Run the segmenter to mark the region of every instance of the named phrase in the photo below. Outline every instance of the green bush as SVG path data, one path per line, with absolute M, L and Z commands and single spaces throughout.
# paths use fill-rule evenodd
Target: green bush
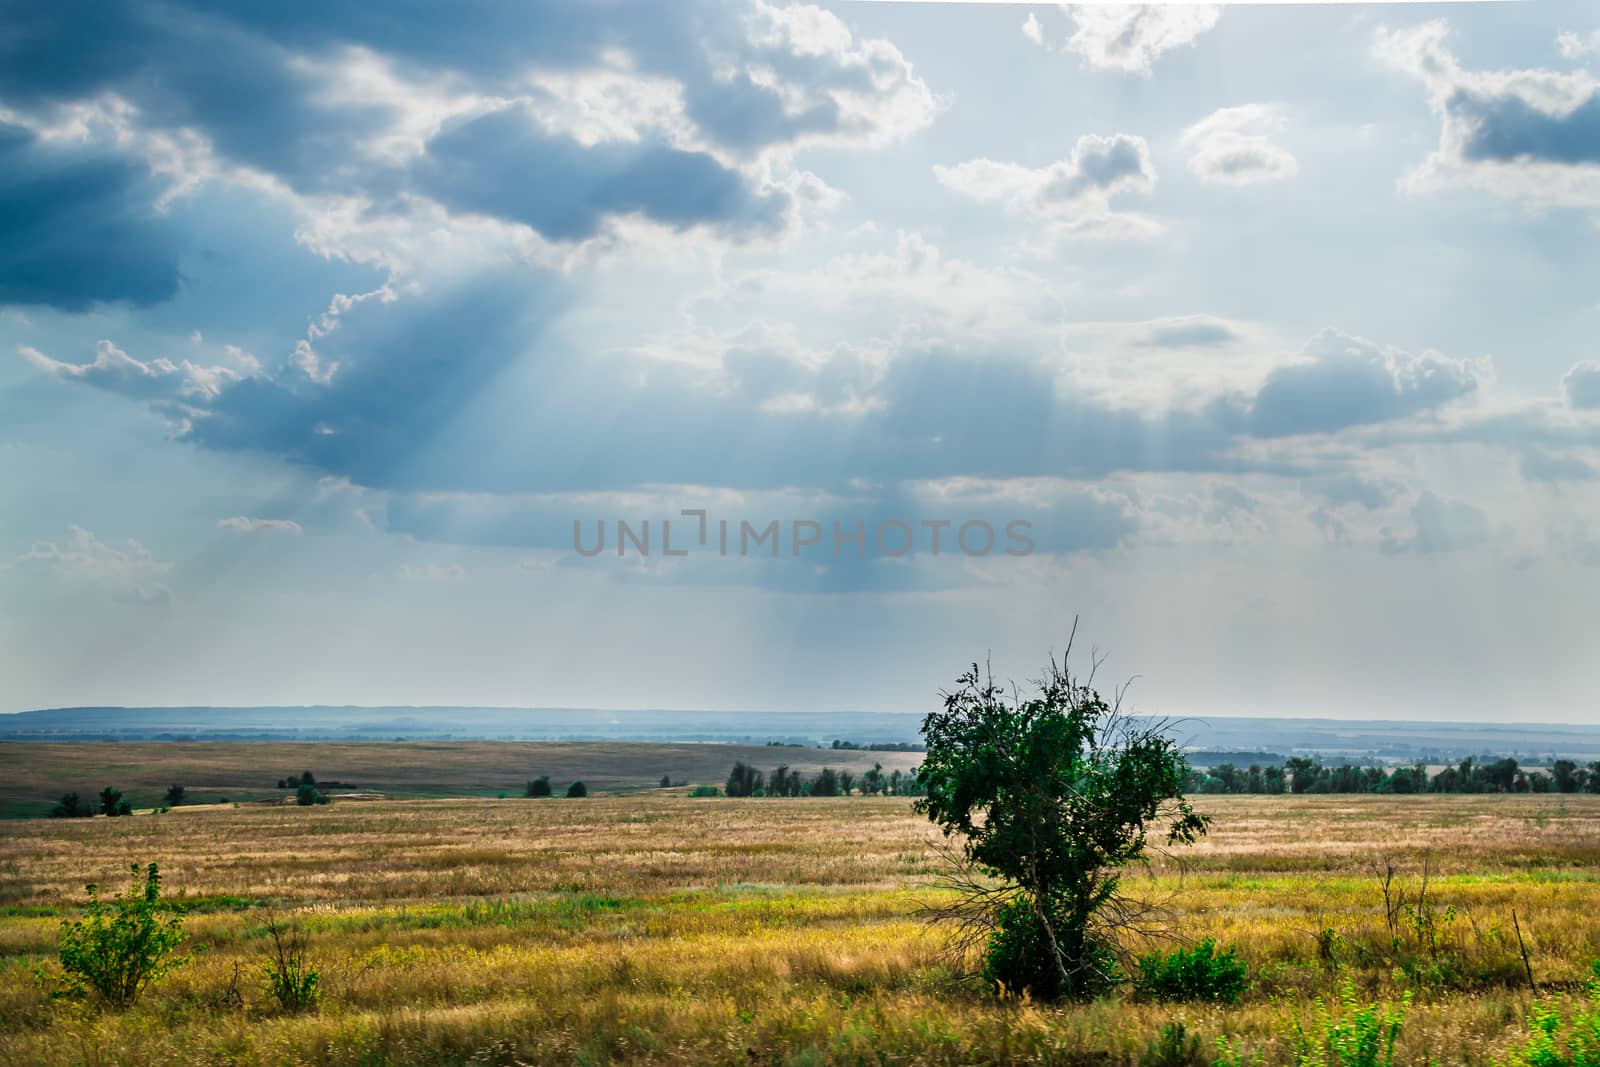
M 1213 939 L 1207 938 L 1189 949 L 1179 948 L 1169 953 L 1154 952 L 1139 959 L 1134 984 L 1140 993 L 1152 999 L 1166 1001 L 1188 1000 L 1236 1004 L 1249 986 L 1248 969 L 1232 948 L 1219 952 Z
M 989 985 L 1019 994 L 1025 991 L 1036 1000 L 1053 1000 L 1065 996 L 1078 999 L 1091 998 L 1110 990 L 1121 976 L 1115 957 L 1108 946 L 1087 937 L 1081 948 L 1062 947 L 1076 955 L 1066 957 L 1084 961 L 1083 965 L 1068 972 L 1065 985 L 1046 932 L 1029 897 L 1021 892 L 999 907 L 984 958 L 983 978 Z M 1060 916 L 1055 916 L 1051 926 L 1065 937 L 1071 926 Z
M 130 1006 L 147 986 L 188 961 L 189 957 L 173 955 L 186 938 L 182 928 L 184 907 L 161 900 L 159 866 L 151 862 L 142 871 L 137 864 L 132 866 L 132 883 L 128 892 L 107 903 L 99 898 L 97 885 L 88 884 L 89 903 L 82 918 L 62 923 L 58 953 L 66 979 L 60 995 L 76 998 L 92 995 L 105 1005 L 117 1010 Z
M 1331 1007 L 1319 999 L 1319 1012 L 1313 1031 L 1309 1032 L 1297 1021 L 1293 1032 L 1296 1067 L 1395 1067 L 1394 1046 L 1401 1031 L 1411 997 L 1408 991 L 1399 1005 L 1360 1004 L 1355 995 L 1353 983 L 1346 981 L 1337 1005 Z
M 541 776 L 531 780 L 526 783 L 524 796 L 529 798 L 550 797 L 553 792 L 549 776 Z
M 1529 1017 L 1530 1036 L 1523 1046 L 1513 1050 L 1505 1067 L 1600 1067 L 1600 961 L 1592 967 L 1592 977 L 1588 984 L 1588 1003 L 1574 1008 L 1570 1017 L 1566 1017 L 1556 1004 L 1550 1003 L 1534 1006 Z
M 700 785 L 692 788 L 689 795 L 692 797 L 715 797 L 719 795 L 719 788 L 713 785 Z
M 565 795 L 569 798 L 582 798 L 587 797 L 588 792 L 586 785 L 581 781 L 574 781 L 568 787 Z

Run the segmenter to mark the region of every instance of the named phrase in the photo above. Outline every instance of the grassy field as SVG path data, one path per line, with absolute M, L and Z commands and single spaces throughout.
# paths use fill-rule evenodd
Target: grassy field
M 1265 1064 L 1295 1063 L 1294 1022 L 1320 1033 L 1317 1000 L 1335 998 L 1347 982 L 1362 1003 L 1412 999 L 1399 1039 L 1397 1063 L 1498 1063 L 1526 1043 L 1534 1003 L 1583 1004 L 1582 979 L 1600 950 L 1600 797 L 1207 798 L 1215 829 L 1182 866 L 1158 866 L 1137 891 L 1167 895 L 1182 937 L 1212 936 L 1240 948 L 1255 984 L 1237 1007 L 1147 1003 L 1125 992 L 1085 1006 L 1056 1007 L 999 999 L 956 978 L 921 913 L 937 870 L 929 827 L 903 800 L 862 798 L 765 800 L 692 799 L 675 790 L 587 800 L 417 800 L 311 808 L 206 808 L 121 819 L 10 821 L 0 836 L 0 1061 L 12 1063 L 535 1064 L 568 1063 L 789 1064 L 1140 1063 L 1163 1026 L 1180 1020 L 1202 1040 L 1207 1063 L 1222 1036 Z M 58 925 L 83 902 L 86 880 L 123 884 L 127 864 L 152 860 L 193 908 L 187 926 L 204 950 L 124 1015 L 85 1015 L 50 1004 L 31 974 L 52 959 Z M 327 987 L 320 1012 L 285 1016 L 268 1005 L 257 983 L 269 915 L 292 919 L 308 932 Z M 1414 893 L 1426 864 L 1439 924 L 1433 950 L 1390 938 L 1375 864 L 1389 863 Z M 1529 992 L 1511 918 L 1515 908 L 1540 990 Z M 243 1004 L 224 996 L 236 976 Z
M 183 784 L 193 802 L 282 799 L 285 793 L 275 788 L 277 780 L 311 770 L 319 781 L 346 783 L 353 788 L 396 796 L 495 796 L 502 791 L 520 795 L 528 779 L 548 774 L 559 788 L 577 778 L 596 791 L 629 791 L 656 787 L 664 774 L 679 782 L 721 784 L 735 761 L 752 762 L 765 772 L 784 762 L 810 776 L 825 766 L 858 773 L 880 761 L 887 772 L 909 769 L 922 758 L 916 753 L 819 750 L 805 747 L 613 742 L 178 743 L 0 743 L 0 818 L 43 815 L 70 789 L 89 799 L 109 784 L 122 790 L 136 807 L 155 806 L 170 783 Z

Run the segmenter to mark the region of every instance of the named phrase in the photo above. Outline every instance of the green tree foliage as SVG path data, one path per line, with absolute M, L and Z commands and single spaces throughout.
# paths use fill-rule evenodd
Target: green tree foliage
M 1300 794 L 1307 792 L 1311 785 L 1316 779 L 1318 769 L 1314 760 L 1303 757 L 1293 757 L 1286 761 L 1285 768 L 1290 777 L 1291 793 Z
M 762 772 L 740 761 L 735 763 L 725 783 L 725 794 L 730 797 L 750 797 L 759 795 L 763 792 L 764 784 Z
M 66 976 L 64 994 L 73 997 L 93 996 L 110 1009 L 121 1010 L 131 1005 L 147 987 L 189 960 L 188 956 L 173 955 L 186 938 L 182 928 L 183 907 L 161 900 L 161 880 L 157 864 L 151 863 L 142 869 L 136 864 L 131 867 L 132 883 L 128 891 L 108 904 L 99 898 L 97 885 L 88 884 L 89 903 L 82 918 L 63 922 L 59 942 L 59 959 Z
M 1203 771 L 1191 770 L 1185 782 L 1185 791 L 1212 794 L 1282 794 L 1287 779 L 1289 791 L 1299 794 L 1373 793 L 1378 794 L 1457 793 L 1559 793 L 1600 792 L 1600 762 L 1581 767 L 1573 760 L 1553 760 L 1549 772 L 1522 768 L 1513 757 L 1481 761 L 1471 756 L 1430 776 L 1424 763 L 1390 768 L 1342 763 L 1323 765 L 1311 757 L 1288 758 L 1283 767 L 1252 765 L 1247 769 L 1220 762 Z
M 180 805 L 184 802 L 185 794 L 185 787 L 180 784 L 171 784 L 163 795 L 163 804 L 169 807 L 175 807 Z
M 524 796 L 529 798 L 548 797 L 553 795 L 552 785 L 548 776 L 540 776 L 526 783 Z
M 567 798 L 584 798 L 588 796 L 588 791 L 586 785 L 581 781 L 574 781 L 568 787 L 565 794 Z
M 991 680 L 982 682 L 975 664 L 944 697 L 944 708 L 927 716 L 922 729 L 928 751 L 918 776 L 927 793 L 915 805 L 948 835 L 959 835 L 966 861 L 1008 887 L 988 947 L 987 976 L 1013 989 L 1029 988 L 1035 997 L 1086 996 L 1102 991 L 1115 977 L 1112 959 L 1121 868 L 1144 859 L 1152 826 L 1168 845 L 1193 843 L 1208 827 L 1183 796 L 1186 762 L 1160 724 L 1136 723 L 1121 716 L 1095 691 L 1053 660 L 1032 698 L 1010 697 Z
M 302 783 L 296 789 L 296 804 L 300 806 L 310 806 L 330 803 L 331 798 L 319 792 L 314 784 Z
M 82 799 L 77 792 L 64 793 L 61 799 L 50 812 L 50 817 L 61 818 L 91 817 L 94 813 L 93 807 Z
M 132 809 L 130 804 L 124 797 L 121 791 L 107 785 L 99 794 L 99 809 L 101 814 L 108 816 L 123 816 L 132 814 Z

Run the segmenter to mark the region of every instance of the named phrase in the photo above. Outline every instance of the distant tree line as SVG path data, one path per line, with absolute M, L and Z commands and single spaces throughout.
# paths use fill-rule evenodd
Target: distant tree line
M 815 776 L 809 777 L 782 764 L 767 774 L 740 760 L 729 773 L 723 790 L 730 797 L 782 797 L 871 795 L 920 796 L 923 791 L 917 779 L 916 767 L 907 773 L 897 769 L 885 774 L 880 762 L 858 776 L 851 772 L 824 767 Z
M 1246 768 L 1223 762 L 1205 769 L 1190 768 L 1183 787 L 1188 792 L 1211 794 L 1407 794 L 1430 793 L 1474 794 L 1489 793 L 1600 793 L 1600 760 L 1581 765 L 1571 760 L 1556 760 L 1547 771 L 1522 768 L 1513 757 L 1482 761 L 1472 756 L 1430 775 L 1424 763 L 1392 768 L 1348 764 L 1323 765 L 1309 757 L 1288 758 L 1282 766 L 1254 763 Z
M 926 752 L 926 747 L 923 743 L 903 742 L 871 743 L 865 744 L 837 739 L 833 739 L 830 749 L 837 750 L 867 751 L 910 752 Z

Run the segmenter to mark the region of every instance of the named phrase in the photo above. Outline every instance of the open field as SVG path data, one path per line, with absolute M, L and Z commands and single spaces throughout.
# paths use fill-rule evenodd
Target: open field
M 286 794 L 275 788 L 277 780 L 311 769 L 319 781 L 347 783 L 358 789 L 398 796 L 493 796 L 505 791 L 519 796 L 529 779 L 548 774 L 558 787 L 579 778 L 593 790 L 618 791 L 654 788 L 664 774 L 679 782 L 721 784 L 736 760 L 751 762 L 766 772 L 783 763 L 811 775 L 825 766 L 859 772 L 879 761 L 887 771 L 909 769 L 921 759 L 917 753 L 830 750 L 793 746 L 610 742 L 238 742 L 224 743 L 140 742 L 0 743 L 0 817 L 43 815 L 70 789 L 89 799 L 109 784 L 123 790 L 135 807 L 156 805 L 169 784 L 183 783 L 192 802 L 280 799 Z
M 1289 1030 L 1349 980 L 1361 999 L 1413 997 L 1397 1062 L 1496 1063 L 1527 1039 L 1528 992 L 1510 921 L 1516 908 L 1542 998 L 1573 1004 L 1600 945 L 1600 796 L 1206 798 L 1215 829 L 1180 869 L 1160 866 L 1140 892 L 1167 893 L 1183 937 L 1213 936 L 1240 947 L 1255 983 L 1239 1007 L 1151 1004 L 1123 993 L 1087 1006 L 1057 1008 L 1001 1001 L 954 979 L 919 911 L 936 870 L 930 828 L 899 799 L 692 800 L 677 791 L 587 800 L 430 800 L 309 808 L 209 808 L 130 818 L 8 822 L 0 839 L 0 1061 L 19 1063 L 538 1063 L 665 1062 L 687 1064 L 1136 1063 L 1162 1025 L 1180 1018 L 1209 1043 L 1226 1034 L 1268 1064 L 1293 1062 Z M 187 926 L 205 950 L 123 1016 L 79 1017 L 49 1004 L 29 973 L 52 955 L 58 922 L 83 901 L 86 880 L 122 885 L 126 864 L 151 860 L 193 907 Z M 301 923 L 323 968 L 327 995 L 319 1013 L 287 1017 L 270 1009 L 256 983 L 269 913 Z M 1430 899 L 1455 908 L 1432 970 L 1401 967 L 1390 943 L 1373 862 L 1391 860 L 1413 890 L 1427 861 Z M 243 1006 L 219 1000 L 239 966 Z

